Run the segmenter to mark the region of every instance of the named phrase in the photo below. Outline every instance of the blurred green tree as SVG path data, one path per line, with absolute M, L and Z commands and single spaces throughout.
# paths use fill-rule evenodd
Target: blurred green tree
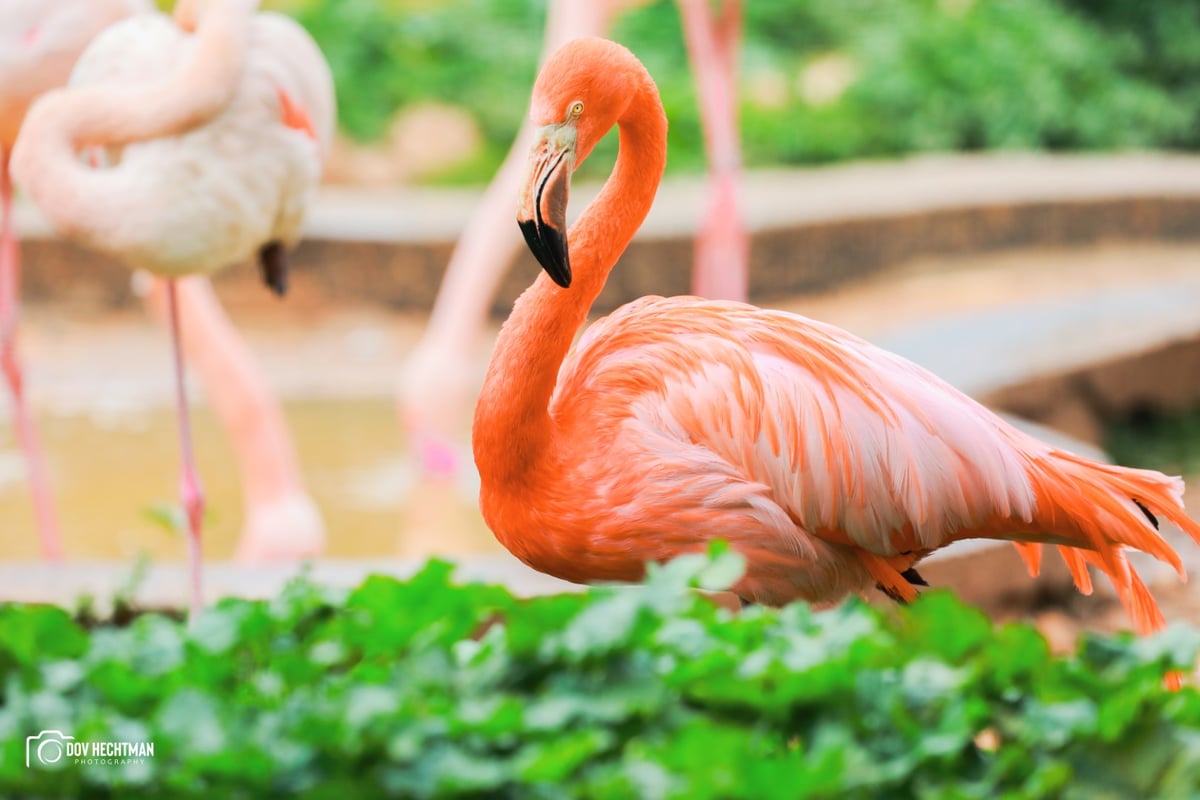
M 1187 0 L 1145 4 L 1121 0 L 758 0 L 746 3 L 742 65 L 742 124 L 748 165 L 801 164 L 932 151 L 998 149 L 1092 149 L 1200 146 L 1200 4 Z M 321 44 L 336 75 L 341 130 L 352 139 L 369 142 L 383 137 L 399 108 L 426 101 L 448 102 L 466 109 L 479 126 L 485 144 L 469 160 L 434 179 L 445 181 L 485 181 L 501 160 L 524 115 L 541 45 L 546 3 L 540 0 L 276 0 L 263 5 L 295 14 Z M 704 160 L 693 87 L 674 2 L 659 0 L 622 17 L 611 35 L 637 52 L 658 81 L 671 122 L 669 170 L 700 171 Z M 599 151 L 599 163 L 616 147 L 610 140 Z

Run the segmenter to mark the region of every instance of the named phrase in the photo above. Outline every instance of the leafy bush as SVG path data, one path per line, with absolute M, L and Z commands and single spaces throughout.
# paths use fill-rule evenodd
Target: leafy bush
M 748 151 L 760 158 L 805 161 L 929 151 L 1023 148 L 1084 149 L 1156 145 L 1170 142 L 1186 127 L 1187 115 L 1161 86 L 1119 70 L 1114 37 L 1047 0 L 850 0 L 842 3 L 746 4 L 751 24 L 774 33 L 778 47 L 761 54 L 789 73 L 797 73 L 818 54 L 838 54 L 855 74 L 843 94 L 820 104 L 791 103 L 779 110 L 750 111 L 744 127 Z
M 508 147 L 527 106 L 529 90 L 535 75 L 546 5 L 536 0 L 464 0 L 406 8 L 370 0 L 327 0 L 303 5 L 294 13 L 320 44 L 334 74 L 339 101 L 340 126 L 353 137 L 366 140 L 382 137 L 395 110 L 424 99 L 459 104 L 471 110 L 489 141 L 502 141 L 501 156 Z
M 1187 123 L 1163 144 L 1194 149 L 1200 146 L 1200 5 L 1192 0 L 1158 0 L 1150 4 L 1134 0 L 1066 0 L 1066 5 L 1112 34 L 1116 43 L 1115 61 L 1123 73 L 1136 76 L 1164 89 L 1174 98 L 1179 110 L 1185 114 Z
M 1200 695 L 1191 687 L 1173 695 L 1160 688 L 1164 669 L 1194 660 L 1200 632 L 1178 627 L 1150 640 L 1088 638 L 1073 658 L 1054 658 L 1036 630 L 1020 624 L 994 628 L 983 615 L 936 591 L 892 614 L 856 602 L 819 614 L 802 605 L 730 615 L 685 589 L 686 584 L 727 585 L 741 564 L 729 553 L 714 560 L 696 555 L 652 571 L 648 585 L 518 601 L 496 586 L 452 586 L 449 565 L 434 562 L 408 582 L 374 576 L 349 593 L 296 582 L 273 602 L 221 601 L 189 629 L 156 613 L 143 614 L 124 627 L 83 628 L 61 609 L 10 605 L 0 608 L 0 797 L 300 797 L 1059 798 L 1191 798 L 1200 782 Z M 143 764 L 25 768 L 25 736 L 56 728 L 83 741 L 154 741 L 155 755 Z
M 816 162 L 937 150 L 1011 148 L 1091 149 L 1135 146 L 1200 147 L 1200 7 L 1188 0 L 1146 4 L 1113 0 L 847 0 L 839 2 L 795 1 L 745 4 L 742 123 L 747 161 L 753 165 Z M 486 180 L 502 158 L 524 114 L 541 44 L 546 3 L 536 0 L 456 0 L 382 3 L 375 0 L 308 0 L 291 9 L 321 43 L 336 75 L 343 129 L 354 138 L 369 140 L 382 136 L 397 108 L 426 99 L 464 106 L 479 122 L 487 146 L 481 156 L 453 174 L 455 180 Z M 697 171 L 705 163 L 694 91 L 674 2 L 660 0 L 624 16 L 611 34 L 638 53 L 658 81 L 671 122 L 670 170 Z M 843 74 L 819 97 L 804 88 L 811 74 L 835 62 Z

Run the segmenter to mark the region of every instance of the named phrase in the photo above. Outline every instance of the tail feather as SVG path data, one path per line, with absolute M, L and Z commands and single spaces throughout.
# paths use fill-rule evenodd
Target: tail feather
M 1178 553 L 1158 534 L 1160 515 L 1200 545 L 1200 524 L 1188 516 L 1182 501 L 1184 485 L 1180 477 L 1170 477 L 1156 471 L 1128 468 L 1092 462 L 1077 456 L 1061 453 L 1057 454 L 1071 464 L 1076 472 L 1092 473 L 1092 480 L 1107 488 L 1111 499 L 1128 531 L 1134 534 L 1132 539 L 1122 543 L 1154 556 L 1173 566 L 1183 579 L 1187 577 Z
M 1040 572 L 1043 550 L 1041 543 L 1019 542 L 1013 542 L 1018 554 L 1024 562 L 1029 573 L 1032 578 L 1037 578 Z
M 1091 595 L 1093 591 L 1093 586 L 1084 555 L 1082 551 L 1067 546 L 1058 546 L 1058 550 L 1062 559 L 1066 564 L 1078 591 L 1085 596 Z
M 1146 635 L 1161 630 L 1166 627 L 1166 621 L 1159 606 L 1152 596 L 1147 586 L 1136 572 L 1131 571 L 1131 578 L 1129 586 L 1124 592 L 1118 590 L 1119 596 L 1128 615 L 1133 622 L 1135 629 L 1139 634 Z
M 1145 634 L 1161 629 L 1165 624 L 1164 616 L 1145 583 L 1131 567 L 1125 555 L 1126 548 L 1142 551 L 1174 567 L 1184 581 L 1187 577 L 1180 557 L 1158 531 L 1158 516 L 1167 519 L 1200 544 L 1200 525 L 1187 516 L 1182 503 L 1183 482 L 1154 471 L 1133 469 L 1098 463 L 1059 450 L 1029 464 L 1029 478 L 1038 498 L 1034 526 L 1046 532 L 1030 536 L 1035 541 L 1054 541 L 1080 591 L 1086 595 L 1093 589 L 1088 569 L 1089 563 L 1108 576 L 1136 631 Z M 1022 550 L 1028 564 L 1031 555 Z
M 1181 558 L 1158 531 L 1160 515 L 1200 545 L 1200 525 L 1188 516 L 1182 503 L 1183 480 L 1148 470 L 1133 469 L 1099 463 L 1056 450 L 1047 457 L 1029 462 L 1028 475 L 1037 495 L 1036 530 L 1029 535 L 1032 542 L 1055 542 L 1081 594 L 1092 593 L 1089 564 L 1107 575 L 1135 630 L 1143 636 L 1165 628 L 1165 617 L 1144 581 L 1131 567 L 1125 555 L 1126 548 L 1142 551 L 1174 567 L 1183 581 L 1187 577 Z M 1041 545 L 1013 542 L 1033 573 L 1040 562 Z M 1171 690 L 1181 689 L 1185 676 L 1176 670 L 1164 675 L 1164 685 Z

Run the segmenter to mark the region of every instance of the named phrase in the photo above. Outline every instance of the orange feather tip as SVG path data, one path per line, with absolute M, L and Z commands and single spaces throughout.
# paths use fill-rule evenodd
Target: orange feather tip
M 1029 543 L 1013 542 L 1014 545 L 1020 557 L 1024 563 L 1031 578 L 1038 578 L 1040 571 L 1042 556 L 1042 545 L 1035 543 Z
M 1067 566 L 1078 592 L 1085 596 L 1090 596 L 1093 592 L 1093 585 L 1082 553 L 1070 547 L 1058 546 L 1060 555 Z
M 317 141 L 318 137 L 313 124 L 306 110 L 299 104 L 281 87 L 276 87 L 277 98 L 280 104 L 282 122 L 287 127 L 305 133 L 312 141 Z

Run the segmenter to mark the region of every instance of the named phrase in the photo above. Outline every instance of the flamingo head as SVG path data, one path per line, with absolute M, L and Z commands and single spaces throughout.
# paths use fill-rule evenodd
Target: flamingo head
M 567 242 L 566 212 L 572 171 L 585 160 L 601 137 L 622 119 L 634 96 L 632 76 L 644 71 L 635 56 L 623 46 L 601 38 L 581 38 L 567 43 L 547 59 L 534 86 L 530 115 L 535 128 L 535 140 L 530 153 L 527 177 L 521 188 L 518 222 L 529 248 L 550 277 L 562 288 L 570 287 L 571 273 Z

